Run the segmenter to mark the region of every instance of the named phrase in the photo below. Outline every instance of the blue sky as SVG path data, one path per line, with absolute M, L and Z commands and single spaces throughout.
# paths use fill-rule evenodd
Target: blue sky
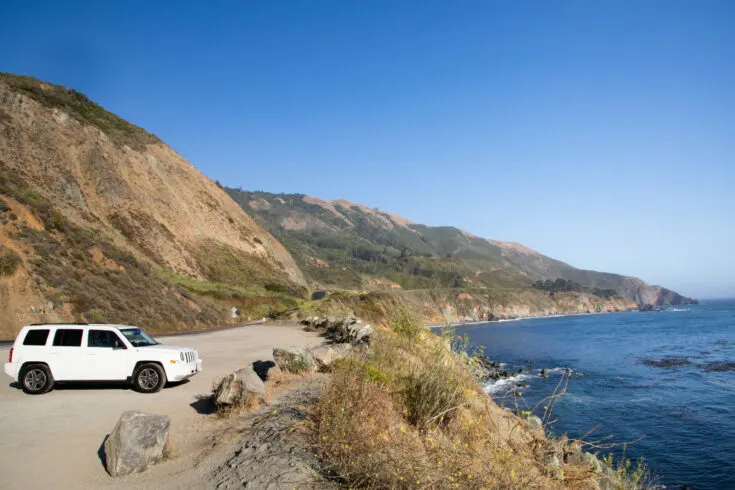
M 299 192 L 325 198 L 344 198 L 397 213 L 424 224 L 457 226 L 480 236 L 520 242 L 575 266 L 628 274 L 696 296 L 735 296 L 735 2 L 723 1 L 421 1 L 160 2 L 23 2 L 5 0 L 0 7 L 0 71 L 26 74 L 78 89 L 110 110 L 160 136 L 207 175 L 231 186 L 278 192 Z

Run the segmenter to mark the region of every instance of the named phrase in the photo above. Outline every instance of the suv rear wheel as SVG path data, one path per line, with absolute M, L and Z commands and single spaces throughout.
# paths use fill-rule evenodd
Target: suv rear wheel
M 24 367 L 20 374 L 20 380 L 22 389 L 25 393 L 34 395 L 46 393 L 52 389 L 54 385 L 54 380 L 50 371 L 46 365 L 40 364 L 31 364 Z
M 154 393 L 160 391 L 166 383 L 166 376 L 163 369 L 160 365 L 153 363 L 147 363 L 139 366 L 135 371 L 133 377 L 133 384 L 136 390 L 143 393 Z

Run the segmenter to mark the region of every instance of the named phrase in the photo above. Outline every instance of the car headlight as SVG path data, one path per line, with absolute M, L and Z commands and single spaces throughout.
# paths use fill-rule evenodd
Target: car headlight
M 183 362 L 185 360 L 184 353 L 182 352 L 180 352 L 180 360 Z

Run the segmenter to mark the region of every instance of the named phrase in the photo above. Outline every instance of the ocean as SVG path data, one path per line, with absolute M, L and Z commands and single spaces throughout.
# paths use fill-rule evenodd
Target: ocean
M 525 372 L 510 379 L 488 384 L 486 389 L 500 403 L 513 408 L 520 397 L 519 409 L 531 409 L 553 392 L 566 371 L 568 379 L 566 391 L 553 408 L 552 432 L 578 438 L 595 429 L 585 440 L 618 443 L 615 448 L 601 450 L 634 460 L 643 457 L 659 483 L 670 488 L 735 489 L 735 300 L 711 300 L 698 305 L 679 307 L 659 312 L 634 312 L 531 319 L 510 322 L 476 324 L 457 327 L 457 334 L 467 334 L 472 344 L 484 346 L 486 355 L 505 364 L 504 369 Z M 544 403 L 535 412 L 542 417 Z M 547 371 L 547 378 L 539 375 L 541 368 Z M 625 443 L 641 439 L 630 446 Z

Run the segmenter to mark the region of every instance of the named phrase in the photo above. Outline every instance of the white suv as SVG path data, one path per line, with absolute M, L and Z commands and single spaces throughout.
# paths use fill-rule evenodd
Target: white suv
M 24 392 L 30 394 L 42 394 L 51 390 L 55 382 L 74 381 L 130 381 L 139 392 L 152 393 L 161 390 L 167 381 L 182 381 L 202 371 L 202 362 L 194 349 L 162 345 L 135 326 L 96 324 L 36 324 L 23 327 L 10 350 L 8 363 L 4 365 L 5 373 L 20 383 Z

